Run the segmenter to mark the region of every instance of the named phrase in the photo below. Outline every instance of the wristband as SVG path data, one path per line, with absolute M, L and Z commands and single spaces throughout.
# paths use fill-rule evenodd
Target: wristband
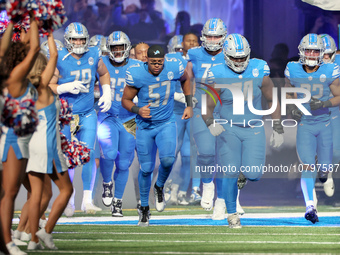
M 279 134 L 283 134 L 284 132 L 284 130 L 280 120 L 274 120 L 273 123 L 273 130 L 275 131 Z
M 187 106 L 188 107 L 192 107 L 193 106 L 192 99 L 192 95 L 185 95 L 185 99 Z
M 208 118 L 205 122 L 207 126 L 208 127 L 214 123 L 214 118 Z
M 135 105 L 131 108 L 131 112 L 137 114 L 139 114 L 139 110 L 141 108 Z
M 332 107 L 332 102 L 331 104 L 330 100 L 325 101 L 323 102 L 323 106 L 324 108 L 328 107 Z

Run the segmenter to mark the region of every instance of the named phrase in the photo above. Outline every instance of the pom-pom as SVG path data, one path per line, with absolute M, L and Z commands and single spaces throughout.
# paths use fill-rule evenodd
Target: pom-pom
M 35 0 L 22 0 L 24 1 L 16 0 L 7 0 L 6 4 L 6 8 L 9 19 L 16 23 L 22 20 L 27 16 L 29 16 L 29 11 L 33 11 L 36 16 L 39 12 L 38 7 L 38 5 Z
M 65 125 L 69 125 L 71 121 L 73 118 L 72 111 L 72 107 L 68 102 L 66 99 L 61 98 L 60 101 L 60 105 L 59 122 L 59 126 L 61 131 L 63 129 Z
M 75 137 L 71 142 L 67 140 L 66 136 L 61 133 L 60 132 L 61 140 L 61 148 L 67 160 L 67 164 L 69 169 L 71 169 L 89 162 L 90 158 L 90 150 L 88 147 L 87 148 L 83 142 L 79 142 Z

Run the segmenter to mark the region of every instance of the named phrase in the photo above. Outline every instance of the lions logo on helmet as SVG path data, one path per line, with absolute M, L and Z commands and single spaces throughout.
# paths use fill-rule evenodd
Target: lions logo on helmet
M 311 67 L 322 64 L 325 48 L 322 38 L 316 34 L 311 33 L 303 37 L 298 47 L 299 51 L 300 58 L 299 60 L 301 64 L 311 66 Z
M 128 36 L 123 32 L 121 31 L 116 31 L 111 34 L 108 37 L 106 46 L 109 51 L 109 55 L 110 59 L 118 63 L 122 63 L 125 59 L 129 57 L 129 53 L 131 48 L 131 43 Z M 114 46 L 123 46 L 123 50 L 118 51 L 114 51 Z
M 202 45 L 206 50 L 211 51 L 216 51 L 222 48 L 227 34 L 227 30 L 226 26 L 222 20 L 218 18 L 212 18 L 207 21 L 204 26 L 201 32 L 202 36 L 201 37 Z M 213 37 L 218 38 L 218 40 L 214 39 Z
M 70 52 L 77 54 L 83 54 L 88 51 L 89 37 L 88 31 L 87 30 L 85 26 L 80 23 L 76 22 L 69 24 L 65 31 L 64 37 L 65 41 L 65 46 L 68 50 Z M 84 43 L 80 44 L 76 44 L 73 39 L 84 39 Z
M 96 35 L 91 37 L 89 43 L 89 47 L 93 47 L 95 46 L 99 47 L 103 55 L 104 55 L 109 52 L 106 46 L 106 38 L 102 35 Z
M 41 44 L 40 49 L 41 47 L 41 51 L 48 59 L 49 57 L 49 52 L 48 41 L 45 41 Z M 56 45 L 57 51 L 61 51 L 64 47 L 63 43 L 60 41 L 56 39 L 54 39 L 54 41 Z
M 232 34 L 228 35 L 223 46 L 223 52 L 226 63 L 228 66 L 230 68 L 237 73 L 240 73 L 244 71 L 247 67 L 249 62 L 250 56 L 250 52 L 251 52 L 249 44 L 245 37 L 239 34 Z
M 182 45 L 183 37 L 182 35 L 174 35 L 169 41 L 169 42 L 167 46 L 168 50 L 168 53 L 173 53 L 182 51 L 183 47 Z
M 324 57 L 323 61 L 326 63 L 332 63 L 334 62 L 337 48 L 336 44 L 334 40 L 330 35 L 326 34 L 323 34 L 319 35 L 322 39 L 325 46 L 325 50 L 324 55 L 327 54 L 329 54 L 330 59 L 325 59 Z

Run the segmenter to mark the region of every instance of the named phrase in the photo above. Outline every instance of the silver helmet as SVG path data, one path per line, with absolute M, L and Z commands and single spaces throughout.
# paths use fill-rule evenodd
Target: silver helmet
M 87 30 L 85 26 L 80 23 L 76 22 L 69 24 L 65 31 L 64 37 L 65 41 L 65 46 L 69 51 L 70 52 L 77 54 L 82 54 L 88 51 L 89 37 L 88 31 Z M 70 41 L 73 39 L 85 39 L 85 43 L 81 45 L 76 44 Z
M 89 47 L 91 47 L 95 46 L 99 47 L 102 53 L 102 54 L 107 53 L 109 52 L 106 45 L 106 38 L 102 35 L 95 35 L 91 37 L 89 43 Z
M 125 59 L 129 57 L 129 53 L 131 48 L 131 43 L 129 38 L 124 32 L 120 31 L 116 31 L 109 35 L 106 45 L 109 52 L 109 58 L 118 63 L 122 63 Z M 123 51 L 117 51 L 114 53 L 112 48 L 117 45 L 123 45 L 124 47 Z M 121 53 L 121 57 L 115 57 L 115 53 Z
M 202 41 L 202 45 L 206 50 L 211 51 L 216 51 L 222 48 L 224 42 L 227 34 L 227 28 L 223 21 L 221 19 L 217 18 L 212 18 L 207 21 L 204 26 L 201 32 L 201 36 L 200 40 Z M 220 37 L 220 39 L 218 40 L 212 40 L 206 37 Z
M 172 37 L 169 41 L 168 46 L 167 44 L 168 53 L 174 53 L 183 49 L 182 42 L 183 40 L 183 36 L 181 35 L 176 35 Z
M 230 68 L 237 73 L 240 73 L 244 71 L 247 67 L 249 63 L 251 49 L 247 40 L 244 36 L 234 33 L 236 34 L 232 34 L 228 35 L 223 46 L 223 52 L 226 63 L 228 66 Z M 237 59 L 241 59 L 245 61 L 237 61 Z
M 334 40 L 330 35 L 326 34 L 323 34 L 319 35 L 322 39 L 325 46 L 325 50 L 324 54 L 330 54 L 330 60 L 327 60 L 323 59 L 323 61 L 327 63 L 328 62 L 332 63 L 334 62 L 337 48 L 336 44 Z
M 40 46 L 42 54 L 43 53 L 48 59 L 49 57 L 49 52 L 48 41 L 44 41 Z M 57 51 L 61 51 L 64 47 L 63 43 L 60 41 L 56 39 L 54 39 L 54 41 L 56 45 Z
M 325 46 L 321 37 L 316 34 L 311 33 L 304 36 L 300 42 L 299 47 L 298 45 L 299 52 L 300 60 L 299 60 L 302 64 L 310 66 L 314 66 L 322 64 L 324 52 L 325 52 Z M 306 50 L 310 50 L 319 51 L 319 55 L 317 56 L 306 56 Z

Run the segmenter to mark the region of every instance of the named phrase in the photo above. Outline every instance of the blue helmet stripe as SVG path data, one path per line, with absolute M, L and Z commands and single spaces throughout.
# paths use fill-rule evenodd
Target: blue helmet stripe
M 238 34 L 234 34 L 232 35 L 235 43 L 236 48 L 236 52 L 242 52 L 244 51 L 244 47 L 243 42 L 241 36 L 238 35 Z
M 317 35 L 315 34 L 310 34 L 309 39 L 309 43 L 310 45 L 317 44 Z
M 216 29 L 217 24 L 218 20 L 217 18 L 212 18 L 209 23 L 209 31 L 215 31 Z
M 77 22 L 75 24 L 75 29 L 78 34 L 82 34 L 83 33 L 83 29 L 81 24 Z

